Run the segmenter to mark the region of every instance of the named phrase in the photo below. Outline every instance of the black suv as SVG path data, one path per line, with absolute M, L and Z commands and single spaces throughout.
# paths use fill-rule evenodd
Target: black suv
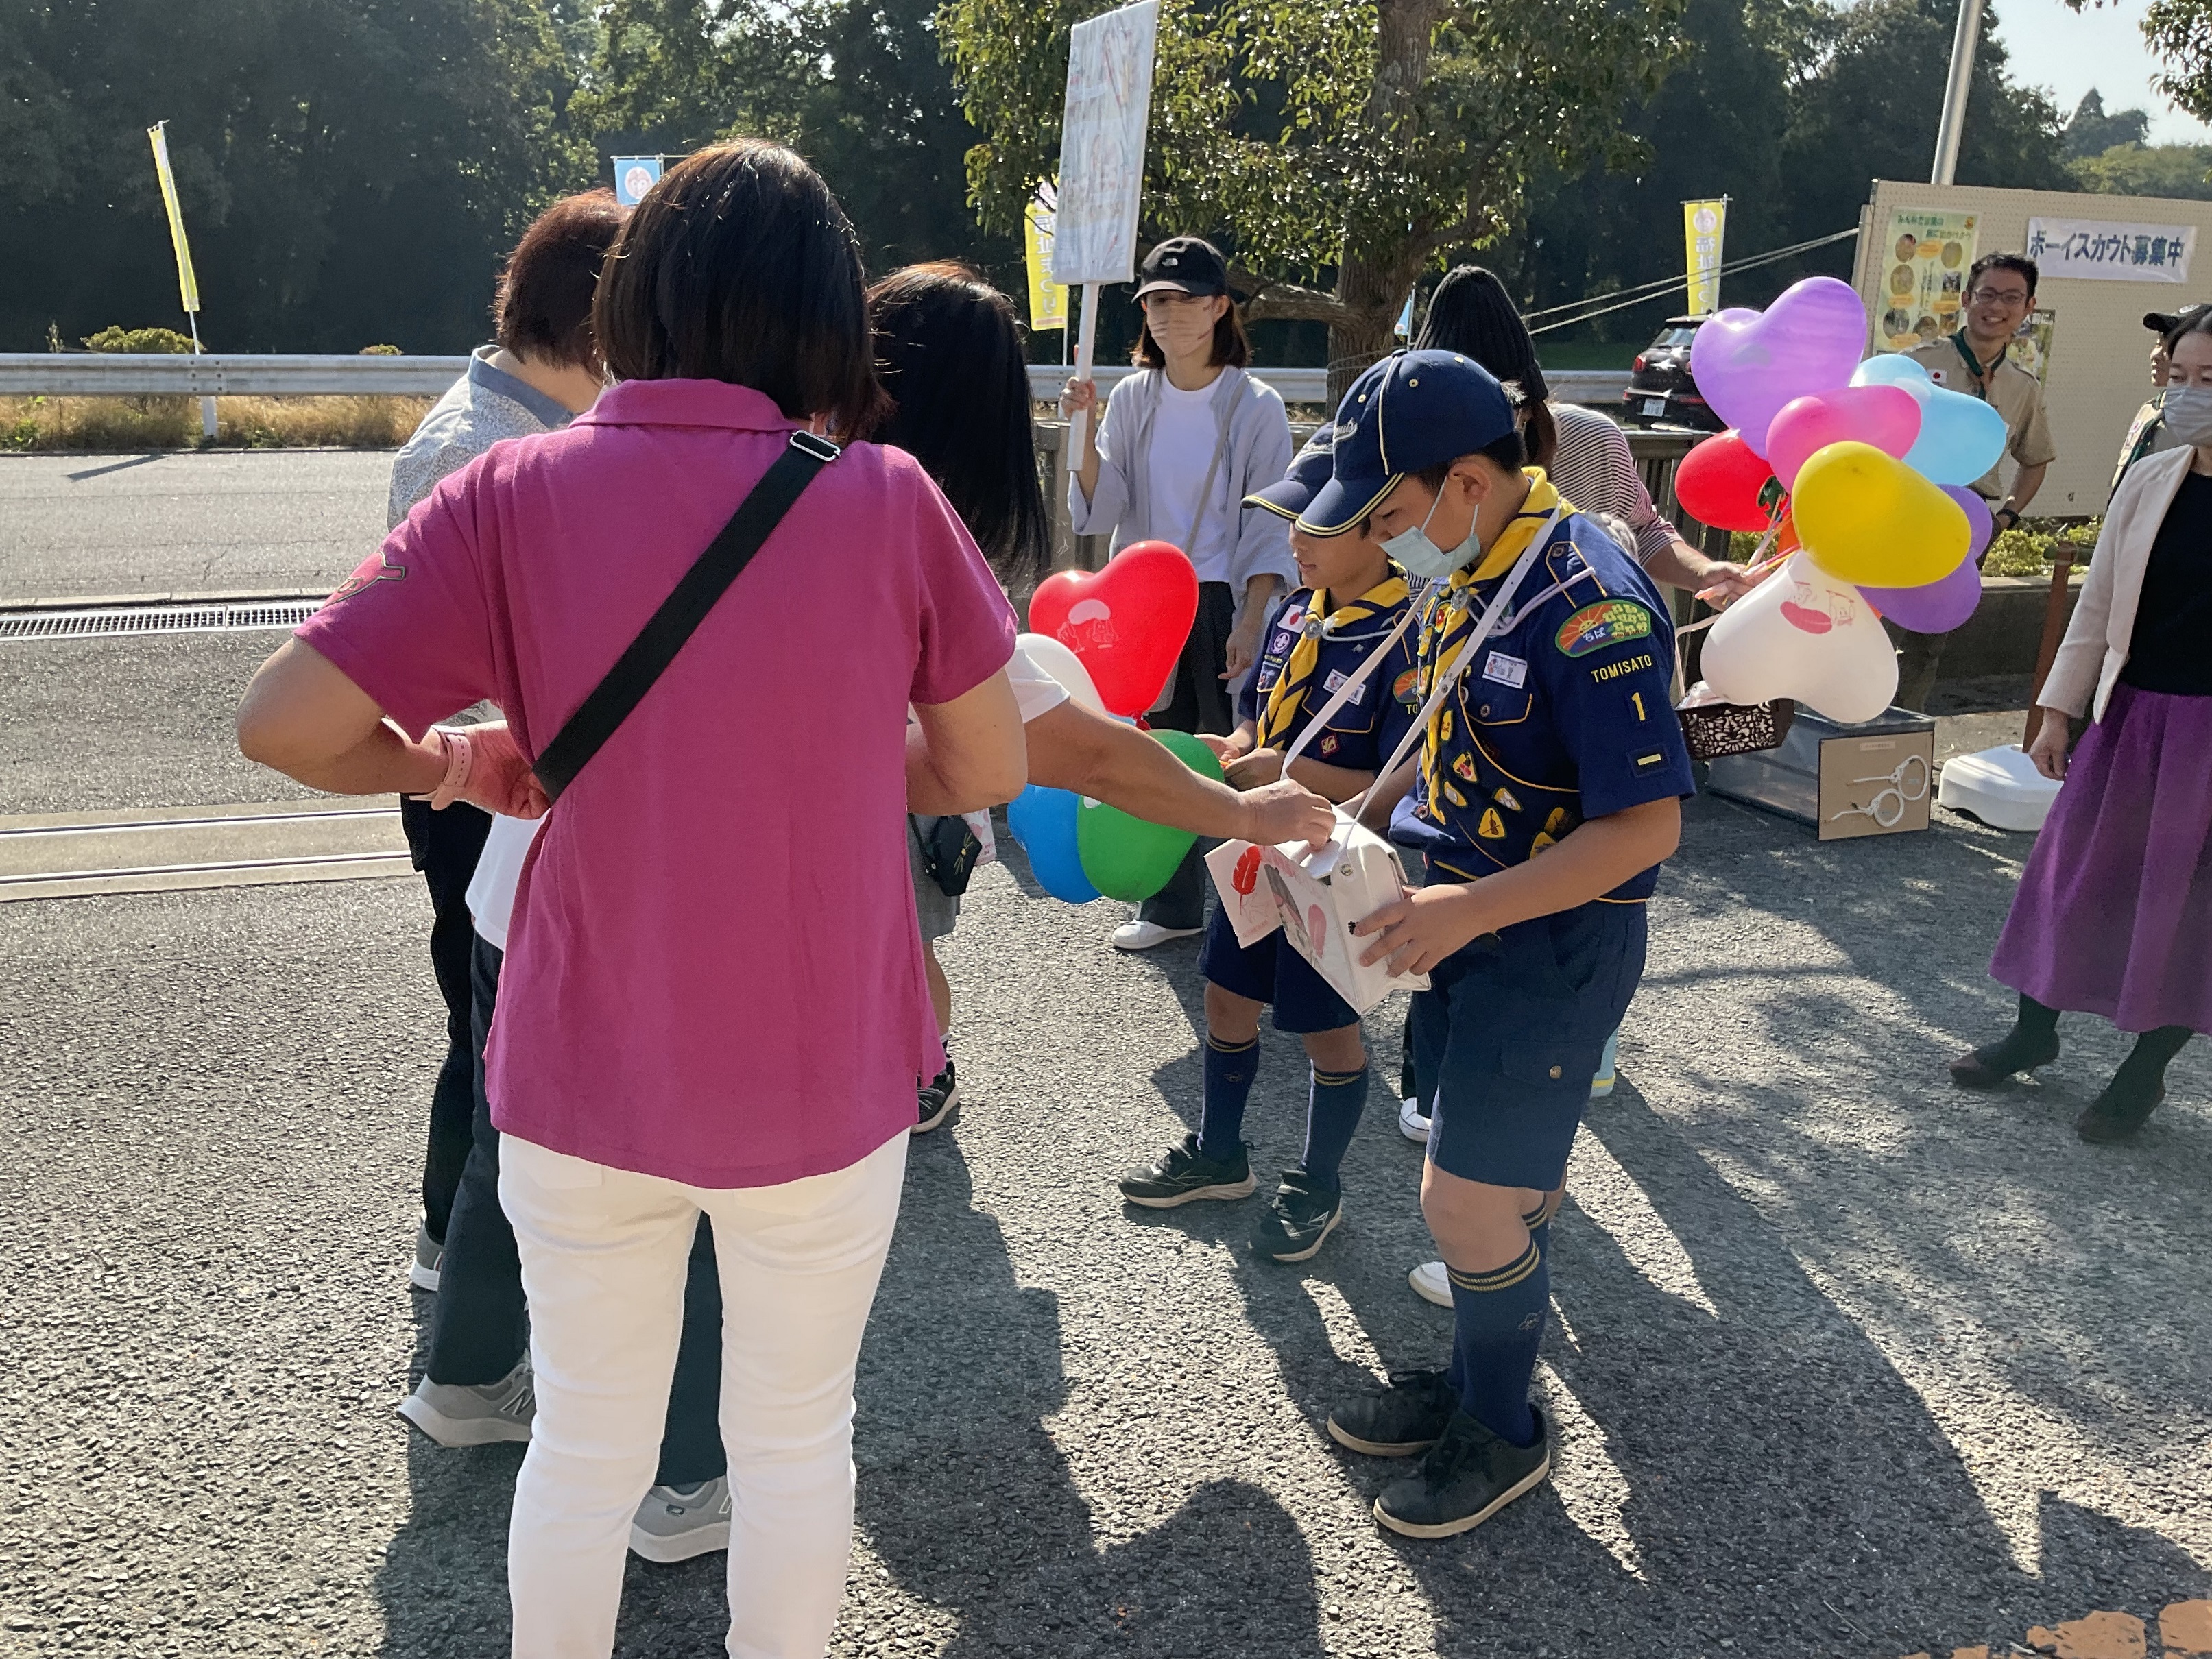
M 1669 318 L 1655 340 L 1633 360 L 1632 376 L 1623 396 L 1623 416 L 1630 424 L 1650 425 L 1664 422 L 1705 431 L 1719 431 L 1723 426 L 1698 392 L 1691 372 L 1691 348 L 1702 319 L 1692 317 Z

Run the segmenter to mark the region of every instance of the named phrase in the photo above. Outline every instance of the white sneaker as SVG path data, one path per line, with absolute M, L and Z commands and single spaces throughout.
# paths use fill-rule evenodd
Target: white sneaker
M 423 1376 L 415 1391 L 399 1404 L 398 1413 L 439 1444 L 450 1448 L 530 1441 L 534 1414 L 534 1384 L 526 1359 L 500 1382 L 487 1385 L 441 1384 Z
M 1439 1306 L 1451 1308 L 1454 1304 L 1447 1267 L 1442 1261 L 1422 1263 L 1409 1273 L 1408 1281 L 1413 1290 L 1425 1300 Z
M 436 1293 L 440 1286 L 443 1245 L 429 1237 L 426 1222 L 419 1224 L 414 1258 L 409 1271 L 410 1280 L 414 1288 L 431 1293 Z
M 1416 1097 L 1402 1099 L 1399 1119 L 1400 1127 L 1406 1138 L 1417 1143 L 1425 1145 L 1431 1134 L 1431 1118 L 1420 1110 L 1420 1103 Z
M 686 1487 L 657 1485 L 650 1489 L 635 1516 L 629 1535 L 629 1550 L 645 1559 L 665 1564 L 681 1562 L 708 1553 L 729 1549 L 732 1504 L 726 1476 Z
M 1198 928 L 1168 928 L 1141 918 L 1122 924 L 1115 930 L 1111 942 L 1115 948 L 1132 952 L 1149 950 L 1170 940 L 1194 936 L 1204 930 Z

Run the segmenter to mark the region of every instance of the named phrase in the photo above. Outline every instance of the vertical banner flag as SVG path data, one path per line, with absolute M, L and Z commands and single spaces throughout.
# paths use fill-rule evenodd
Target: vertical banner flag
M 657 155 L 613 158 L 614 191 L 618 206 L 633 207 L 638 204 L 660 177 L 663 170 L 662 159 Z
M 1686 313 L 1694 316 L 1708 315 L 1717 310 L 1728 198 L 1684 202 L 1687 284 Z
M 200 308 L 198 290 L 167 147 L 165 131 L 166 121 L 147 129 L 157 171 L 158 184 L 167 213 L 178 270 L 183 308 L 187 313 L 196 313 Z
M 1068 319 L 1068 287 L 1052 281 L 1051 270 L 1055 231 L 1056 190 L 1052 182 L 1041 183 L 1024 213 L 1024 239 L 1029 291 L 1030 324 L 1032 331 L 1066 329 Z
M 1873 252 L 1881 275 L 1876 284 L 1881 307 L 1874 325 L 1875 346 L 1877 352 L 1907 352 L 1958 330 L 1966 276 L 1976 257 L 1978 216 L 1972 213 L 1902 209 L 1892 210 L 1881 242 Z

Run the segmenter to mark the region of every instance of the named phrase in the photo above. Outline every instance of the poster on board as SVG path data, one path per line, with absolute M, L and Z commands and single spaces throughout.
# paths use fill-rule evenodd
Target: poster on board
M 2027 253 L 2038 263 L 2041 277 L 2181 284 L 2187 281 L 2197 228 L 2187 225 L 2079 221 L 2037 216 L 2028 220 Z
M 1891 211 L 1879 255 L 1875 341 L 1877 351 L 1894 352 L 1911 350 L 1956 331 L 1966 275 L 1976 256 L 1978 216 L 1974 213 L 1895 209 Z
M 1128 282 L 1134 276 L 1136 236 L 1158 23 L 1158 0 L 1141 0 L 1074 26 L 1071 34 L 1050 275 L 1060 284 Z
M 2038 307 L 2032 312 L 2007 348 L 2007 357 L 2041 382 L 2047 382 L 2055 322 L 2055 308 Z

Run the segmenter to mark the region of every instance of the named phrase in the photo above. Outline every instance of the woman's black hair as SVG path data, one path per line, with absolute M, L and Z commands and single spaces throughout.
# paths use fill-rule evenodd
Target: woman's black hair
M 1433 292 L 1413 347 L 1459 352 L 1480 363 L 1501 382 L 1516 383 L 1523 397 L 1526 451 L 1534 465 L 1548 468 L 1557 451 L 1557 427 L 1548 406 L 1549 390 L 1538 362 L 1532 337 L 1500 280 L 1490 270 L 1462 264 L 1449 271 Z
M 747 386 L 769 396 L 788 419 L 825 416 L 833 435 L 864 433 L 876 418 L 882 396 L 872 371 L 859 245 L 852 227 L 821 178 L 792 150 L 758 140 L 738 140 L 697 152 L 667 172 L 632 212 L 605 266 L 593 305 L 592 331 L 610 374 L 625 380 L 707 379 Z
M 2161 349 L 2170 356 L 2174 348 L 2182 338 L 2193 334 L 2212 334 L 2212 308 L 2199 307 L 2192 314 L 2184 318 L 2161 337 Z
M 957 261 L 909 265 L 881 280 L 866 295 L 874 343 L 875 368 L 892 407 L 871 437 L 912 454 L 933 477 L 1001 578 L 1012 587 L 1041 575 L 1050 562 L 1051 528 L 1041 486 L 1033 436 L 1032 404 L 1020 325 L 1011 301 L 975 270 Z

